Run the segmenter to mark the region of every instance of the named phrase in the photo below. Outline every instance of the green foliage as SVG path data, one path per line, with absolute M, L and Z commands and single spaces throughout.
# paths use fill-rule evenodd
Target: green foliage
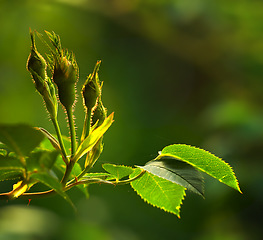
M 1 124 L 0 127 L 0 141 L 4 144 L 5 144 L 8 149 L 16 154 L 21 157 L 26 156 L 36 147 L 38 146 L 40 142 L 44 139 L 44 136 L 38 131 L 36 129 L 24 124 L 12 125 L 7 125 Z
M 30 32 L 32 45 L 27 67 L 32 76 L 37 90 L 43 98 L 48 112 L 55 129 L 56 135 L 51 134 L 48 130 L 38 127 L 33 127 L 21 124 L 13 125 L 0 124 L 0 181 L 14 179 L 18 181 L 10 192 L 0 194 L 0 199 L 15 199 L 21 196 L 31 198 L 50 195 L 56 193 L 66 200 L 74 207 L 72 202 L 66 192 L 74 187 L 79 188 L 87 198 L 89 184 L 108 184 L 115 185 L 128 184 L 148 203 L 180 217 L 180 209 L 187 189 L 203 197 L 204 197 L 204 182 L 201 172 L 208 174 L 223 183 L 241 192 L 237 180 L 231 167 L 221 159 L 204 150 L 186 145 L 178 144 L 165 147 L 155 159 L 142 166 L 131 167 L 106 163 L 102 165 L 104 173 L 89 172 L 103 151 L 103 137 L 112 124 L 114 114 L 107 115 L 107 111 L 102 102 L 102 84 L 99 80 L 98 72 L 101 61 L 98 61 L 93 72 L 82 87 L 82 101 L 84 105 L 85 116 L 80 141 L 77 141 L 73 112 L 73 106 L 76 100 L 75 96 L 76 92 L 75 86 L 78 79 L 78 68 L 74 55 L 62 47 L 59 36 L 53 32 L 46 32 L 48 38 L 51 43 L 51 47 L 39 33 L 38 35 L 50 51 L 46 60 L 37 52 L 35 43 L 34 32 Z M 68 118 L 70 133 L 70 139 L 62 135 L 57 117 L 57 103 L 59 99 L 62 104 Z M 30 187 L 39 183 L 46 186 L 48 190 L 41 192 L 30 192 Z M 46 69 L 46 63 L 51 71 L 48 76 Z M 70 154 L 67 153 L 70 148 Z
M 147 203 L 151 204 L 156 207 L 158 207 L 168 212 L 175 213 L 179 218 L 180 214 L 180 206 L 185 195 L 185 188 L 179 185 L 165 179 L 152 174 L 147 171 L 143 176 L 136 180 L 130 183 L 134 189 Z M 135 172 L 134 174 L 136 174 L 136 170 Z M 133 177 L 133 175 L 130 176 Z
M 76 154 L 74 157 L 75 160 L 77 160 L 90 151 L 104 134 L 106 132 L 113 122 L 113 113 L 110 115 L 109 115 L 107 119 L 105 119 L 103 123 L 91 133 L 89 135 L 80 145 L 76 152 Z
M 204 192 L 203 179 L 201 173 L 192 166 L 173 157 L 167 156 L 161 156 L 156 159 L 149 162 L 144 166 L 140 167 L 141 168 L 148 172 L 172 182 L 182 186 L 187 189 L 192 191 L 195 193 L 200 195 L 204 198 Z
M 116 182 L 120 181 L 119 180 L 132 174 L 134 170 L 133 168 L 125 166 L 121 166 L 112 164 L 103 164 L 103 168 L 112 175 L 110 175 L 110 178 L 116 179 Z
M 163 149 L 159 158 L 165 155 L 172 156 L 180 160 L 188 163 L 194 167 L 200 170 L 213 177 L 219 181 L 241 192 L 239 187 L 238 182 L 232 169 L 229 165 L 219 158 L 207 151 L 190 146 L 181 144 L 177 144 L 168 146 Z

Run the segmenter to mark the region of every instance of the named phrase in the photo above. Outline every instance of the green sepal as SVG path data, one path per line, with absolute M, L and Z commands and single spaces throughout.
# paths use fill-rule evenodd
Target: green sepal
M 91 109 L 95 107 L 97 100 L 101 93 L 101 88 L 100 84 L 98 80 L 98 73 L 101 61 L 97 61 L 93 73 L 88 76 L 87 79 L 82 88 L 82 94 L 84 106 L 88 109 Z
M 73 159 L 76 161 L 82 157 L 84 155 L 89 152 L 109 128 L 113 122 L 113 115 L 114 115 L 113 113 L 109 115 L 100 126 L 90 133 L 88 137 L 86 137 L 84 141 L 81 143 L 76 152 Z
M 44 85 L 45 80 L 47 76 L 46 70 L 47 66 L 46 62 L 42 55 L 38 52 L 35 43 L 35 38 L 34 31 L 33 33 L 30 29 L 31 43 L 31 52 L 28 58 L 27 65 L 27 69 L 31 74 L 33 78 L 37 91 L 42 95 L 43 95 Z
M 36 129 L 40 131 L 49 141 L 56 150 L 61 151 L 61 150 L 58 140 L 50 133 L 45 129 L 40 127 L 36 127 Z M 44 142 L 43 140 L 42 143 Z

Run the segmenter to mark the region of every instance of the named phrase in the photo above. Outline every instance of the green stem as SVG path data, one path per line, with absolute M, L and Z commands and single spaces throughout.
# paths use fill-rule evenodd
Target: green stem
M 76 133 L 74 124 L 73 111 L 71 106 L 70 108 L 66 109 L 67 114 L 68 118 L 70 131 L 71 143 L 71 157 L 69 162 L 66 167 L 66 170 L 63 177 L 61 181 L 62 185 L 65 186 L 71 173 L 73 168 L 76 161 L 74 159 L 74 155 L 76 151 L 77 146 L 76 137 Z
M 61 182 L 63 186 L 65 186 L 67 181 L 68 181 L 68 179 L 73 168 L 75 163 L 76 162 L 71 159 L 66 168 L 66 169 L 65 173 Z
M 65 186 L 65 191 L 67 191 L 73 187 L 78 185 L 85 184 L 98 183 L 102 183 L 107 184 L 114 185 L 114 183 L 110 181 L 99 179 L 88 179 L 90 180 L 80 181 L 70 184 L 67 184 L 66 188 Z
M 88 173 L 88 171 L 91 167 L 87 168 L 86 168 L 83 170 L 82 171 L 76 178 L 76 179 L 74 179 L 70 180 L 67 184 L 68 185 L 76 182 L 76 180 L 77 179 L 80 179 L 87 171 Z
M 83 184 L 96 183 L 102 183 L 109 184 L 120 185 L 127 184 L 141 177 L 146 171 L 142 169 L 141 173 L 134 177 L 126 180 L 119 181 L 112 182 L 114 181 L 110 181 L 99 179 L 91 179 L 82 181 L 78 181 L 76 182 L 70 181 L 64 189 L 66 191 L 67 191 L 71 188 L 77 185 Z M 51 190 L 46 191 L 42 192 L 26 193 L 25 193 L 20 196 L 20 198 L 25 198 L 29 199 L 34 198 L 40 198 L 49 196 L 54 194 L 56 193 L 53 189 Z M 10 192 L 6 193 L 4 193 L 0 194 L 0 200 L 9 200 L 9 198 Z M 69 169 L 68 172 L 70 173 Z M 71 165 L 74 166 L 74 165 L 75 164 Z
M 139 178 L 143 176 L 143 174 L 147 171 L 143 170 L 139 173 L 139 174 L 132 178 L 127 179 L 125 180 L 112 182 L 117 185 L 117 184 L 120 185 L 127 184 L 133 181 L 134 181 Z
M 71 158 L 73 157 L 76 151 L 76 145 L 77 147 L 76 138 L 76 133 L 74 123 L 73 112 L 72 107 L 68 109 L 66 109 L 68 118 L 70 131 L 71 143 Z
M 61 150 L 63 158 L 66 162 L 67 164 L 68 160 L 68 159 L 66 151 L 62 137 L 62 136 L 59 125 L 57 119 L 58 118 L 51 118 L 53 124 L 55 128 L 55 130 L 57 135 Z

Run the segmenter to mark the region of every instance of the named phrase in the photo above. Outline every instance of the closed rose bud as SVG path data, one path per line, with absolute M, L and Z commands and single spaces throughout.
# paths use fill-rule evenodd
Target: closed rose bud
M 96 104 L 97 100 L 101 93 L 101 88 L 98 81 L 98 72 L 101 61 L 98 61 L 95 66 L 93 73 L 89 75 L 84 85 L 83 84 L 82 93 L 84 106 L 88 109 L 90 109 L 90 110 L 96 106 Z
M 31 52 L 28 58 L 27 64 L 27 68 L 28 70 L 31 74 L 33 78 L 37 91 L 42 95 L 43 95 L 44 82 L 47 76 L 46 70 L 47 66 L 46 62 L 45 60 L 37 50 L 35 44 L 34 33 L 32 32 L 30 32 L 31 37 L 31 41 L 32 45 L 31 46 Z
M 92 118 L 92 125 L 96 123 L 98 120 L 98 126 L 100 126 L 106 118 L 107 116 L 107 110 L 103 105 L 101 99 L 99 99 L 98 102 L 97 106 L 93 113 Z
M 78 70 L 76 64 L 74 64 L 65 56 L 63 56 L 58 59 L 55 62 L 53 77 L 53 81 L 57 84 L 58 90 L 59 99 L 62 104 L 66 109 L 70 109 L 73 105 L 75 101 L 76 96 L 75 91 L 75 85 L 78 79 Z

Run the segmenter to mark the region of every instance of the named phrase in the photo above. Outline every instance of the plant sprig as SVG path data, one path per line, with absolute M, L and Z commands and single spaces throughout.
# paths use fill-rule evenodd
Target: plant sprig
M 23 124 L 10 125 L 6 124 L 0 124 L 0 181 L 17 180 L 10 192 L 0 194 L 0 199 L 11 200 L 18 198 L 37 198 L 50 196 L 57 193 L 74 206 L 66 192 L 71 189 L 77 187 L 87 196 L 89 184 L 102 184 L 118 185 L 129 184 L 146 202 L 180 217 L 180 209 L 187 189 L 203 197 L 204 197 L 204 182 L 201 172 L 205 173 L 240 192 L 239 184 L 231 167 L 225 162 L 208 151 L 187 145 L 181 144 L 176 144 L 165 147 L 156 158 L 150 161 L 143 166 L 136 166 L 132 167 L 107 163 L 102 165 L 106 172 L 96 173 L 91 172 L 92 168 L 99 158 L 103 150 L 103 141 L 104 135 L 113 123 L 114 113 L 107 115 L 107 111 L 102 102 L 102 83 L 99 79 L 99 69 L 102 61 L 97 61 L 92 73 L 88 75 L 87 79 L 82 87 L 81 94 L 84 107 L 85 115 L 81 136 L 77 139 L 73 111 L 76 100 L 76 86 L 79 76 L 79 70 L 74 54 L 63 48 L 59 35 L 45 31 L 51 45 L 47 42 L 41 34 L 36 34 L 48 48 L 47 60 L 37 51 L 34 32 L 30 30 L 31 42 L 31 51 L 27 63 L 27 70 L 30 72 L 37 91 L 43 99 L 48 113 L 53 124 L 56 136 L 41 127 L 33 127 Z M 66 137 L 61 133 L 60 124 L 57 117 L 58 113 L 58 102 L 60 102 L 66 113 L 70 136 Z M 46 185 L 49 190 L 37 192 L 30 192 L 30 187 L 39 183 Z M 48 66 L 50 74 L 46 71 Z M 85 158 L 84 162 L 79 160 Z

